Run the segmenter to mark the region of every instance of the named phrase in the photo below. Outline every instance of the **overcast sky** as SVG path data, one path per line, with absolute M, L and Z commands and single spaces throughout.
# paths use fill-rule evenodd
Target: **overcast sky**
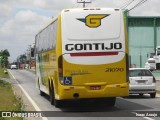
M 35 36 L 39 30 L 51 20 L 51 17 L 55 16 L 63 9 L 75 7 L 82 7 L 82 5 L 80 4 L 76 4 L 77 0 L 0 0 L 0 50 L 8 49 L 10 53 L 11 57 L 9 58 L 10 62 L 13 62 L 20 54 L 24 54 L 27 50 L 30 44 L 33 44 Z M 160 10 L 159 8 L 160 4 L 160 0 L 148 0 L 148 1 L 131 11 L 129 13 L 130 16 L 160 16 Z M 127 1 L 133 1 L 131 0 L 92 0 L 92 4 L 85 5 L 88 7 L 120 7 L 124 6 Z M 141 0 L 134 0 L 134 2 L 127 8 L 129 9 L 133 6 L 138 2 Z

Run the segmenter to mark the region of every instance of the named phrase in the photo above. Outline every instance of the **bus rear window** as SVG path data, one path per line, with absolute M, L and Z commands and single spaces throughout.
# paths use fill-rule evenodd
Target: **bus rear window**
M 136 69 L 138 70 L 130 70 L 129 72 L 129 76 L 132 77 L 146 76 L 152 76 L 152 74 L 148 71 L 150 70 L 140 70 Z
M 64 13 L 63 17 L 62 18 L 62 23 L 64 27 L 64 33 L 65 33 L 68 40 L 76 41 L 79 40 L 85 40 L 83 41 L 90 40 L 111 40 L 118 39 L 120 36 L 121 31 L 121 27 L 123 24 L 123 17 L 120 11 L 118 11 L 104 10 L 102 11 L 89 11 L 91 12 L 82 11 L 82 13 L 78 13 L 75 11 L 71 13 L 71 12 Z M 105 15 L 105 17 L 100 19 L 97 19 L 91 18 L 99 15 Z M 90 19 L 90 23 L 87 23 L 87 19 Z M 96 24 L 97 21 L 97 26 L 91 25 L 92 24 Z M 99 21 L 99 26 L 98 24 Z

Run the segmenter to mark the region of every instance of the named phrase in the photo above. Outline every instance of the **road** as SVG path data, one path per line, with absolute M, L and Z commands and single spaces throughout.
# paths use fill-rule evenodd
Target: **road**
M 122 120 L 156 120 L 160 119 L 160 117 L 155 117 L 155 118 L 148 116 L 150 117 L 136 117 L 136 113 L 141 113 L 141 111 L 147 111 L 143 113 L 146 114 L 147 112 L 156 111 L 152 113 L 154 113 L 158 111 L 160 115 L 160 95 L 157 95 L 156 98 L 152 98 L 151 99 L 149 95 L 145 95 L 142 97 L 137 96 L 139 95 L 133 95 L 129 97 L 125 98 L 117 98 L 116 104 L 114 107 L 110 108 L 108 107 L 104 104 L 100 104 L 96 102 L 92 101 L 89 101 L 81 103 L 70 103 L 68 107 L 62 108 L 55 108 L 54 106 L 50 105 L 49 98 L 48 96 L 43 97 L 39 95 L 38 91 L 36 87 L 35 75 L 31 72 L 24 70 L 9 70 L 9 72 L 13 75 L 16 80 L 12 79 L 13 80 L 12 82 L 20 85 L 24 90 L 28 96 L 29 98 L 36 110 L 45 111 L 51 111 L 49 112 L 44 112 L 44 114 L 48 114 L 46 119 L 43 120 L 54 120 L 53 115 L 54 113 L 55 117 L 57 115 L 59 120 L 74 119 L 75 119 L 76 116 L 76 120 L 82 120 L 87 119 L 85 120 L 90 120 L 94 118 L 95 120 L 99 119 L 102 120 L 106 120 L 106 116 L 108 120 L 117 120 L 115 119 Z M 51 115 L 52 113 L 52 117 L 48 117 Z

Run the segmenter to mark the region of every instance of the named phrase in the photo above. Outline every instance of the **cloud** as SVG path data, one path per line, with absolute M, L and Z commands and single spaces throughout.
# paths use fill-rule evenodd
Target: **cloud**
M 0 18 L 9 16 L 11 12 L 11 7 L 7 6 L 9 5 L 1 4 L 0 2 L 0 12 L 1 10 L 0 14 Z
M 34 39 L 36 34 L 41 30 L 42 26 L 47 23 L 50 19 L 44 16 L 41 16 L 30 10 L 25 10 L 27 11 L 19 11 L 15 16 L 13 19 L 11 19 L 4 24 L 0 29 L 0 48 L 3 48 L 5 46 L 10 49 L 11 55 L 16 55 L 11 53 L 14 53 L 12 52 L 17 50 L 16 49 L 20 48 L 25 50 L 29 44 L 30 44 L 34 43 Z M 18 57 L 18 54 L 17 55 Z
M 92 0 L 92 3 L 87 6 L 101 7 L 115 7 L 113 8 L 118 7 L 119 7 L 125 2 L 127 1 L 125 0 Z
M 18 39 L 23 36 L 26 36 L 35 34 L 42 26 L 45 22 L 49 21 L 49 18 L 45 17 L 46 16 L 41 16 L 29 10 L 25 10 L 27 11 L 19 11 L 15 16 L 13 19 L 11 19 L 5 23 L 3 27 L 0 28 L 1 33 L 0 33 L 2 36 L 6 36 L 7 34 L 7 37 L 14 36 L 18 38 L 16 39 Z
M 36 9 L 40 9 L 46 11 L 52 11 L 54 14 L 54 12 L 58 13 L 56 12 L 63 10 L 61 9 L 71 8 L 76 1 L 77 3 L 77 0 L 63 0 L 65 1 L 59 0 L 16 0 L 17 2 L 17 4 L 15 6 L 18 8 L 23 8 Z

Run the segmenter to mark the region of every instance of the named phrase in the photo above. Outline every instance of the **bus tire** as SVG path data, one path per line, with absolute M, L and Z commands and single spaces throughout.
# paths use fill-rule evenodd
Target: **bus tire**
M 62 101 L 58 100 L 55 99 L 54 102 L 55 107 L 58 108 L 62 106 Z
M 46 94 L 44 92 L 40 90 L 40 84 L 38 79 L 38 85 L 39 93 L 41 96 L 45 96 Z
M 156 92 L 154 93 L 150 93 L 150 97 L 153 98 L 157 97 L 156 96 Z
M 143 97 L 143 93 L 140 93 L 139 96 L 142 97 Z
M 108 98 L 108 105 L 109 107 L 113 107 L 114 106 L 116 101 L 116 97 L 112 97 L 114 98 Z
M 54 91 L 52 87 L 50 90 L 50 101 L 51 105 L 54 105 L 55 100 L 54 99 Z

